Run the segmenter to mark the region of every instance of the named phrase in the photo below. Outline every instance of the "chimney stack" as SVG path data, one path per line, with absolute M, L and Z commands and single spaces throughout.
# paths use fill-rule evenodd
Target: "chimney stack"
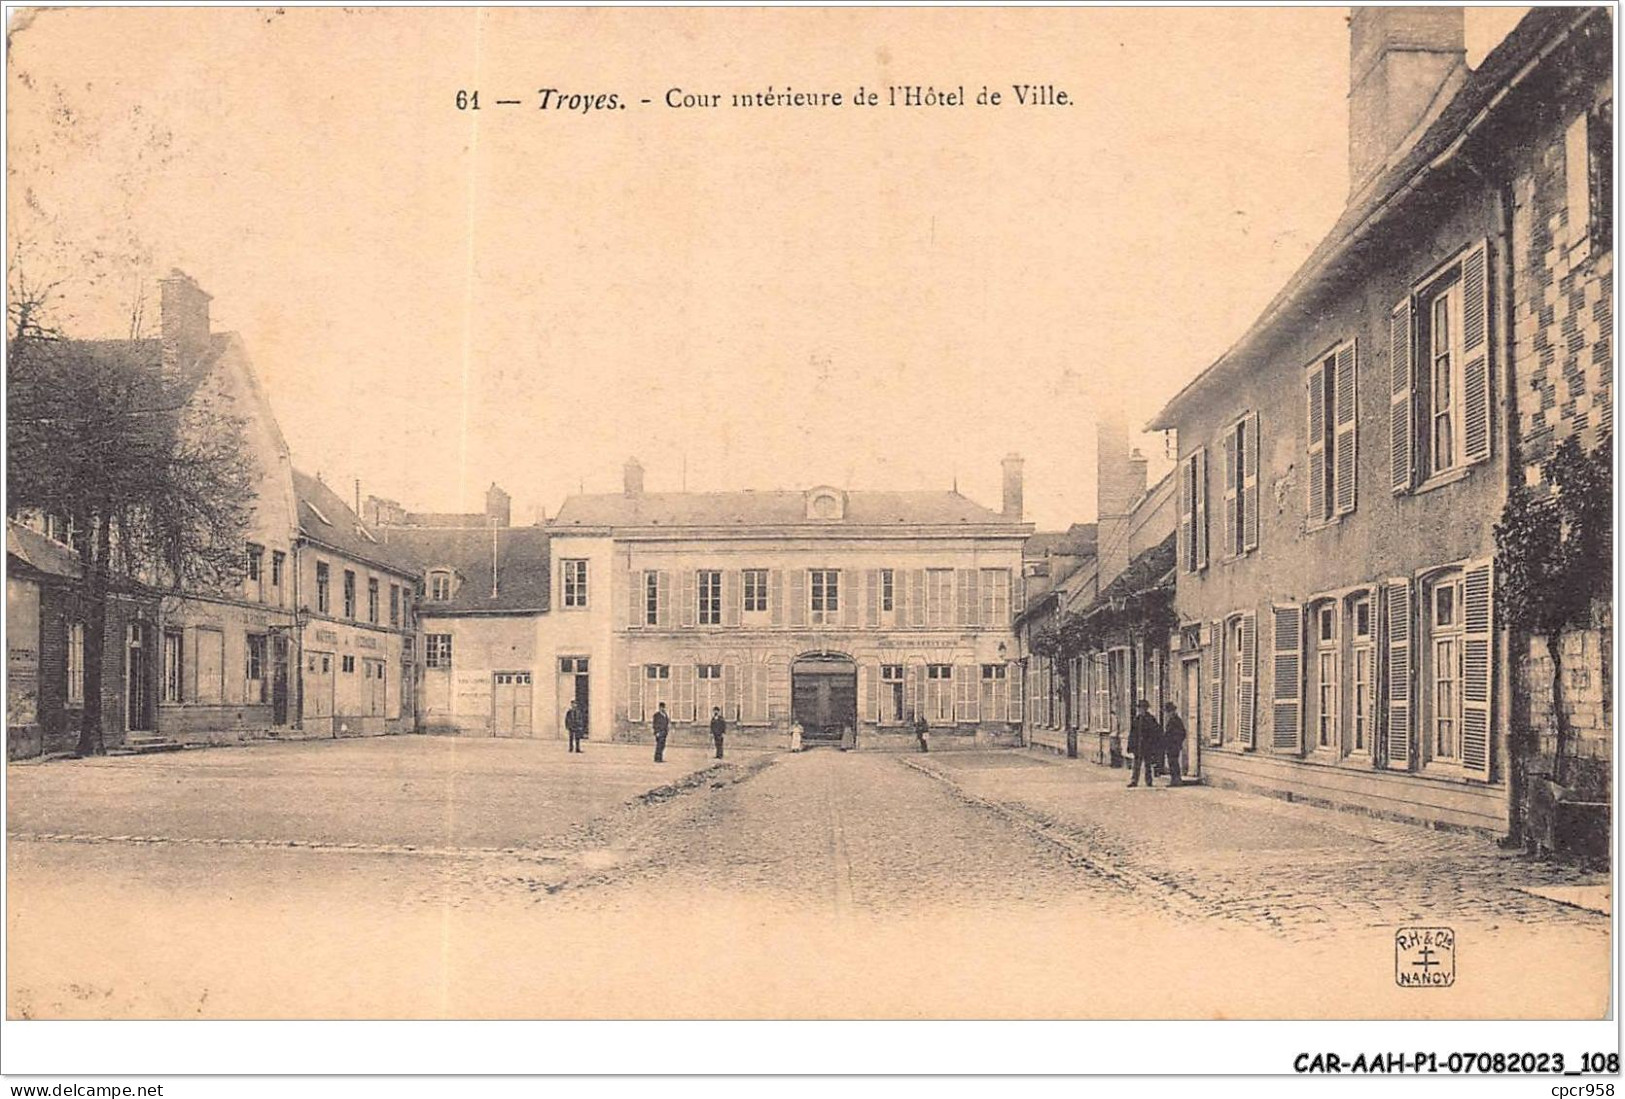
M 1008 520 L 1019 523 L 1023 517 L 1023 459 L 1017 453 L 1011 453 L 1002 460 L 1003 478 L 1003 516 Z
M 488 524 L 497 527 L 509 527 L 511 520 L 511 497 L 493 482 L 487 491 L 485 499 L 485 511 Z
M 1402 156 L 1460 87 L 1466 76 L 1464 8 L 1458 7 L 1356 7 L 1350 14 L 1349 166 L 1351 198 Z
M 160 281 L 160 321 L 161 363 L 166 373 L 190 368 L 200 361 L 207 349 L 210 335 L 210 295 L 204 292 L 191 277 L 173 268 L 168 276 Z
M 623 473 L 624 494 L 628 497 L 637 497 L 644 494 L 644 468 L 634 456 L 628 459 L 624 466 Z

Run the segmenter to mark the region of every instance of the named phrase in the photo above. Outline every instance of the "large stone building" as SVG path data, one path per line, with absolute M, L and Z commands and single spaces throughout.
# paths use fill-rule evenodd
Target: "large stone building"
M 945 744 L 1014 743 L 1021 712 L 1020 681 L 1011 631 L 1012 583 L 1019 574 L 1023 538 L 1021 460 L 1005 459 L 1003 511 L 993 512 L 953 492 L 870 492 L 820 486 L 797 492 L 646 493 L 639 464 L 627 463 L 623 493 L 570 496 L 550 525 L 550 651 L 562 671 L 538 686 L 537 709 L 553 715 L 569 690 L 587 696 L 593 737 L 646 738 L 656 708 L 665 703 L 679 737 L 700 735 L 714 707 L 746 738 L 780 743 L 793 720 L 805 726 L 809 740 L 838 738 L 850 727 L 861 746 L 908 743 L 914 714 L 924 714 Z
M 1336 226 L 1236 345 L 1174 396 L 1150 427 L 1178 431 L 1180 660 L 1199 659 L 1198 675 L 1174 677 L 1183 708 L 1203 731 L 1203 768 L 1210 780 L 1495 833 L 1511 828 L 1519 708 L 1513 671 L 1528 642 L 1511 634 L 1497 606 L 1493 526 L 1510 492 L 1555 438 L 1573 432 L 1591 439 L 1611 431 L 1611 14 L 1603 8 L 1535 8 L 1474 71 L 1466 68 L 1461 8 L 1357 8 L 1351 18 L 1350 197 Z M 1589 747 L 1607 754 L 1605 731 Z

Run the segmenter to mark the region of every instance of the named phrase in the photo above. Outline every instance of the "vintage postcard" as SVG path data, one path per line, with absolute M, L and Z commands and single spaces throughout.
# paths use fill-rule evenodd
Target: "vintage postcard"
M 826 9 L 14 8 L 8 26 L 6 1015 L 12 1019 L 1602 1019 L 1611 1012 L 1614 12 L 1604 7 Z M 1616 1049 L 1407 1052 L 1415 1072 L 1617 1072 Z

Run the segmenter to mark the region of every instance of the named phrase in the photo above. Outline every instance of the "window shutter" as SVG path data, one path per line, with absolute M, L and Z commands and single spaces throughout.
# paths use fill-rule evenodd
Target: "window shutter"
M 726 662 L 723 666 L 723 714 L 729 720 L 738 722 L 741 716 L 740 697 L 740 679 L 738 665 Z
M 862 574 L 856 570 L 841 570 L 838 574 L 838 597 L 840 609 L 840 620 L 843 627 L 851 628 L 858 626 L 858 602 L 860 595 L 856 589 L 857 578 Z
M 1333 512 L 1337 515 L 1353 513 L 1357 499 L 1357 341 L 1351 341 L 1336 352 L 1334 405 L 1334 489 Z
M 625 699 L 625 709 L 628 723 L 638 723 L 644 720 L 643 701 L 643 682 L 644 670 L 641 665 L 633 664 L 628 666 Z
M 893 621 L 897 627 L 907 627 L 911 621 L 911 602 L 909 588 L 909 573 L 901 569 L 893 569 L 894 602 L 895 612 Z
M 1247 748 L 1256 747 L 1255 726 L 1256 700 L 1256 613 L 1248 612 L 1242 616 L 1240 625 L 1241 657 L 1238 710 L 1238 737 Z
M 1490 780 L 1491 732 L 1490 713 L 1492 697 L 1493 578 L 1491 561 L 1471 563 L 1464 572 L 1463 587 L 1462 723 L 1461 758 L 1464 769 L 1470 774 L 1485 781 Z
M 1208 649 L 1209 698 L 1208 702 L 1210 735 L 1210 744 L 1222 745 L 1224 737 L 1223 714 L 1223 675 L 1225 634 L 1223 623 L 1215 621 L 1211 626 L 1211 644 Z
M 864 712 L 867 719 L 878 724 L 880 719 L 880 666 L 877 662 L 862 666 L 867 675 L 866 688 L 863 694 L 864 702 Z
M 772 569 L 769 573 L 769 598 L 770 624 L 775 627 L 782 626 L 784 621 L 783 598 L 783 577 L 782 570 Z
M 1244 515 L 1242 535 L 1244 550 L 1252 550 L 1258 547 L 1260 522 L 1259 499 L 1259 470 L 1261 447 L 1259 414 L 1255 412 L 1248 415 L 1243 422 L 1244 464 L 1242 492 L 1244 507 Z
M 1020 674 L 1021 670 L 1020 665 L 1011 661 L 1006 667 L 1006 680 L 1008 691 L 1006 720 L 1010 723 L 1017 724 L 1021 723 L 1023 700 L 1023 685 Z
M 1325 492 L 1325 380 L 1323 363 L 1317 361 L 1306 378 L 1307 509 L 1310 525 L 1321 522 L 1327 515 Z
M 807 621 L 809 605 L 809 574 L 807 569 L 797 568 L 790 570 L 790 580 L 788 597 L 789 609 L 789 622 L 792 627 L 804 626 Z
M 1196 570 L 1202 570 L 1207 567 L 1209 559 L 1209 533 L 1207 507 L 1208 464 L 1206 450 L 1203 446 L 1197 450 L 1195 456 L 1196 461 L 1193 522 L 1196 548 Z
M 644 625 L 645 603 L 645 580 L 642 570 L 632 570 L 628 573 L 627 586 L 628 593 L 627 597 L 628 611 L 627 623 L 629 628 L 640 628 Z
M 1471 463 L 1488 459 L 1491 453 L 1490 352 L 1487 252 L 1487 244 L 1481 241 L 1466 254 L 1462 266 L 1463 318 L 1463 452 L 1465 461 Z
M 909 574 L 911 593 L 910 605 L 912 626 L 921 627 L 926 625 L 927 600 L 926 595 L 926 574 L 924 569 L 913 569 Z
M 979 709 L 978 684 L 975 665 L 963 664 L 955 667 L 953 673 L 957 699 L 956 712 L 956 720 L 960 723 L 977 723 L 979 719 Z
M 906 666 L 906 677 L 909 718 L 911 722 L 918 719 L 924 713 L 923 701 L 923 684 L 924 668 L 923 664 L 912 662 Z
M 729 569 L 724 572 L 723 613 L 723 625 L 730 627 L 737 627 L 741 624 L 742 604 L 742 577 L 739 569 Z
M 656 601 L 657 605 L 657 626 L 662 629 L 669 629 L 672 623 L 671 608 L 671 575 L 669 571 L 661 570 L 657 575 Z
M 766 667 L 768 711 L 770 719 L 788 719 L 790 715 L 791 689 L 789 662 L 787 657 L 781 654 L 772 658 L 772 662 Z
M 1272 637 L 1273 668 L 1272 747 L 1278 751 L 1300 752 L 1303 748 L 1302 707 L 1301 701 L 1303 624 L 1302 609 L 1298 604 L 1274 606 Z
M 866 625 L 870 628 L 878 628 L 880 624 L 880 570 L 870 569 L 864 572 L 866 592 Z
M 1238 497 L 1236 475 L 1239 457 L 1236 432 L 1233 427 L 1224 432 L 1224 493 L 1223 497 L 1224 515 L 1224 531 L 1223 557 L 1230 557 L 1236 555 L 1239 543 L 1237 526 L 1238 516 Z
M 696 620 L 697 587 L 695 570 L 686 568 L 681 574 L 680 620 L 682 627 L 694 627 Z
M 1191 454 L 1180 463 L 1179 501 L 1178 548 L 1180 571 L 1192 573 L 1195 569 L 1194 515 L 1195 501 L 1195 486 L 1194 482 L 1195 456 Z
M 971 568 L 962 571 L 968 589 L 966 626 L 977 627 L 982 626 L 982 608 L 980 596 L 980 575 L 977 569 Z
M 695 666 L 691 663 L 684 663 L 673 668 L 677 681 L 676 715 L 674 720 L 691 723 L 695 721 Z
M 1411 641 L 1412 629 L 1411 586 L 1408 578 L 1396 578 L 1389 581 L 1384 590 L 1386 693 L 1386 730 L 1384 739 L 1388 768 L 1409 771 L 1411 763 Z
M 1389 346 L 1391 397 L 1390 424 L 1390 447 L 1391 491 L 1395 494 L 1406 494 L 1413 485 L 1414 433 L 1413 420 L 1415 384 L 1413 364 L 1413 300 L 1407 296 L 1392 311 L 1390 319 Z

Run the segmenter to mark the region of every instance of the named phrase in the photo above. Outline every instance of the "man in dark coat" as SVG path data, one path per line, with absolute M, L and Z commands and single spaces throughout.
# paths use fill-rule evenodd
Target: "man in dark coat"
M 1181 755 L 1187 736 L 1187 730 L 1178 713 L 1178 709 L 1175 703 L 1170 701 L 1163 704 L 1164 718 L 1163 724 L 1164 746 L 1171 786 L 1183 786 L 1181 771 Z
M 569 743 L 568 752 L 581 752 L 581 742 L 584 723 L 577 699 L 572 701 L 565 717 L 565 723 L 568 734 Z
M 670 720 L 666 710 L 666 703 L 660 702 L 653 718 L 653 728 L 655 743 L 654 762 L 661 763 L 665 762 L 663 757 L 669 731 Z
M 710 729 L 715 745 L 715 759 L 724 759 L 724 737 L 726 730 L 726 722 L 720 708 L 713 708 L 713 713 L 710 724 Z
M 1163 731 L 1161 726 L 1151 714 L 1148 700 L 1140 699 L 1136 703 L 1128 740 L 1128 751 L 1135 756 L 1129 788 L 1138 787 L 1142 768 L 1147 788 L 1153 787 L 1155 765 L 1162 755 L 1163 747 Z
M 924 713 L 917 713 L 915 721 L 915 732 L 919 749 L 923 753 L 929 753 L 929 725 Z

